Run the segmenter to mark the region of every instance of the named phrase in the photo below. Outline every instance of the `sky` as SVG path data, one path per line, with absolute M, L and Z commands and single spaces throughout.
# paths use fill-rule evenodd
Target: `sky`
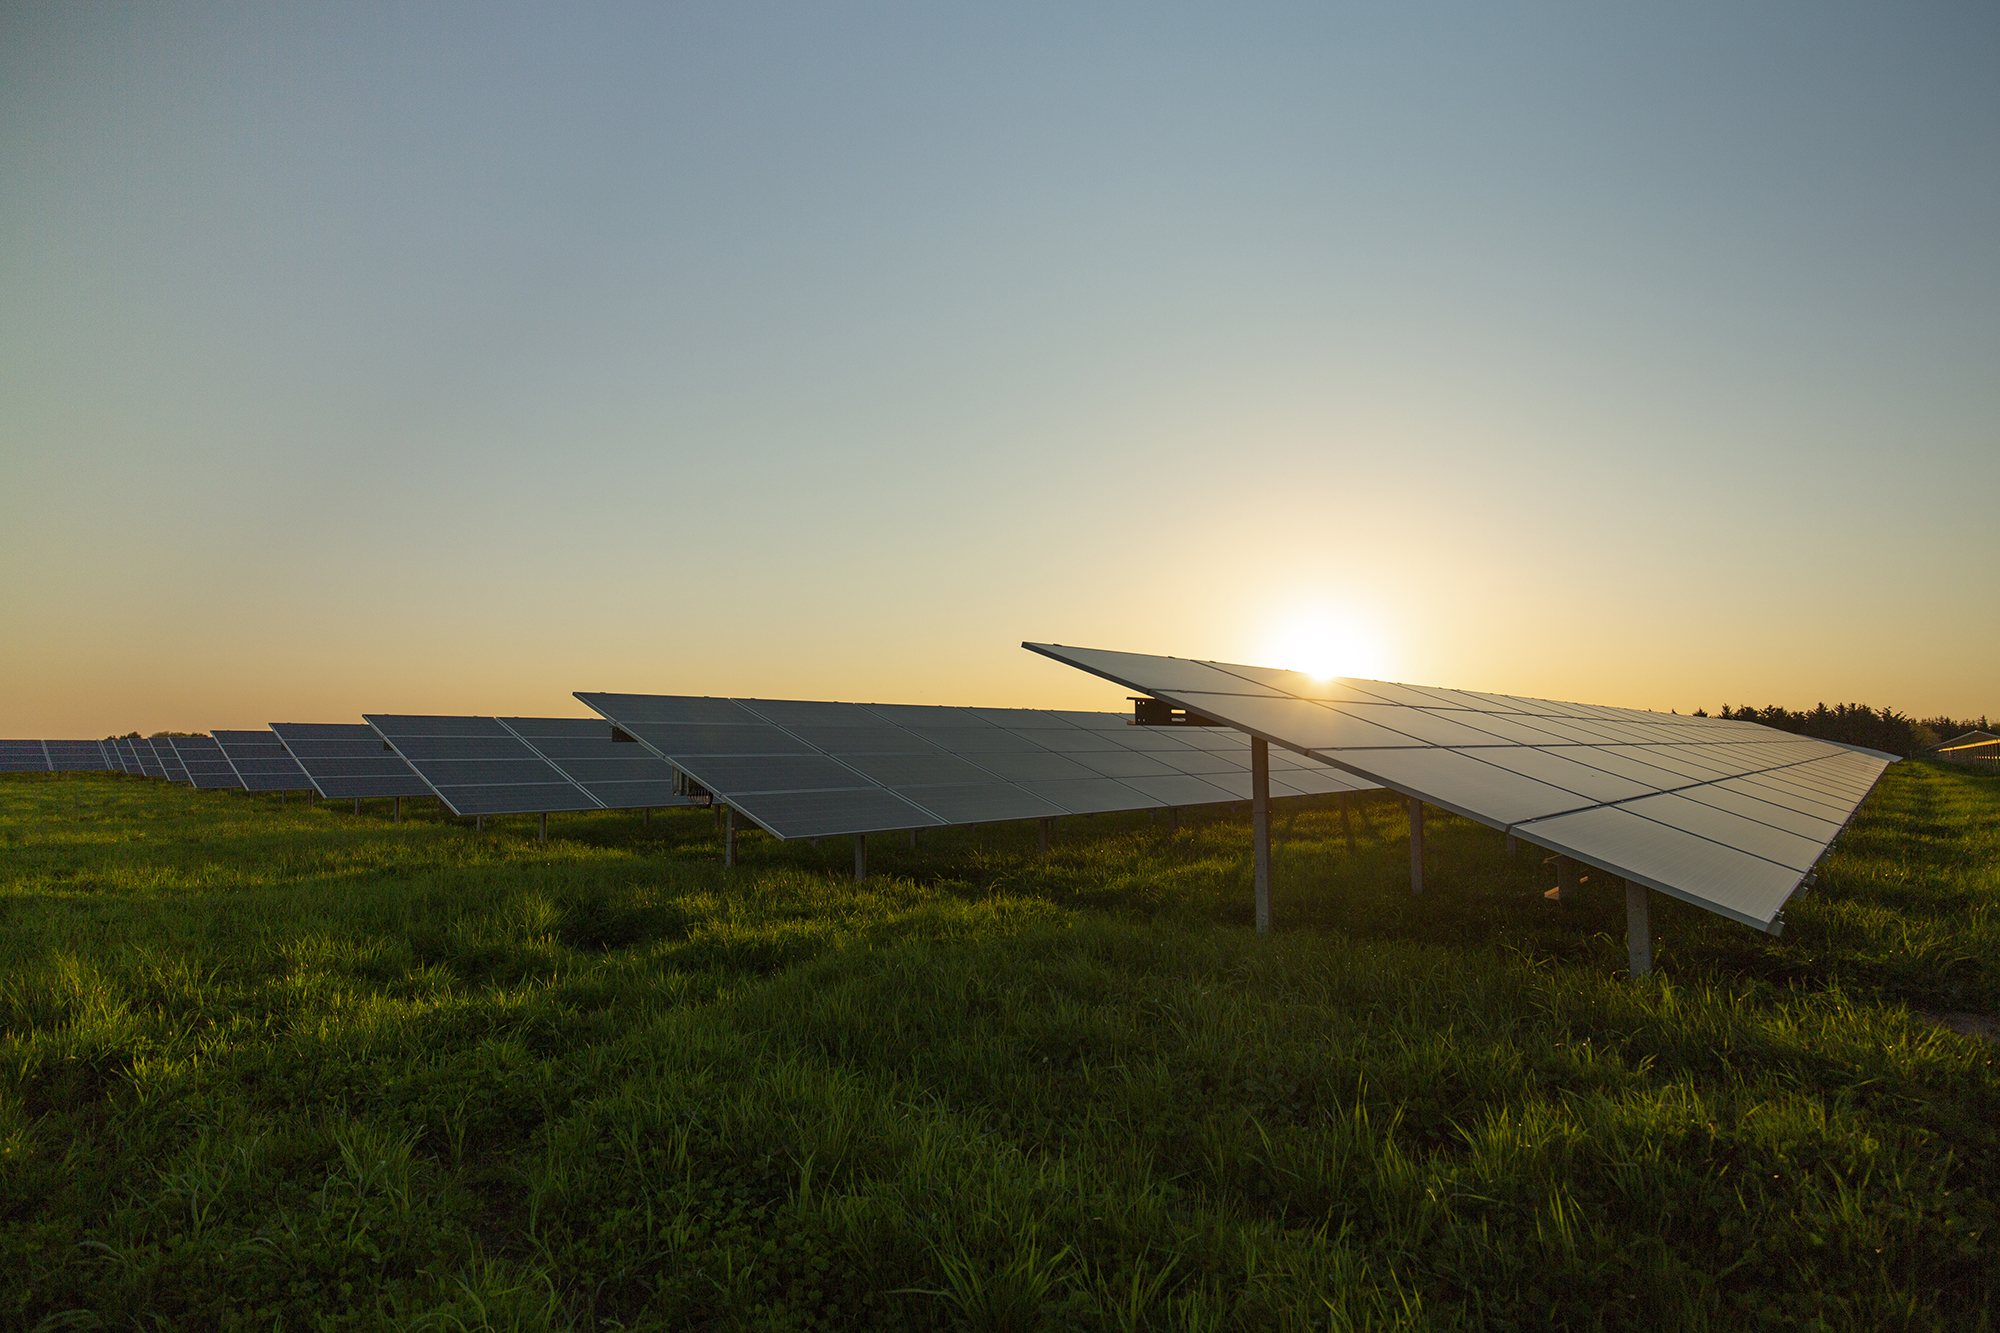
M 2000 715 L 2000 540 L 2000 11 L 1988 5 L 506 5 L 11 5 L 0 11 L 0 735 L 40 738 L 356 719 L 364 712 L 585 715 L 572 690 L 1112 709 L 1124 692 L 1019 648 L 1024 638 L 1657 709 L 1860 701 L 1920 714 Z

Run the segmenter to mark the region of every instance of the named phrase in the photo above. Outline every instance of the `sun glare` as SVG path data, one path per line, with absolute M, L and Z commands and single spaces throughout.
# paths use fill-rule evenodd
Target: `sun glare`
M 1386 674 L 1387 658 L 1377 637 L 1356 624 L 1325 617 L 1303 617 L 1284 624 L 1266 640 L 1266 650 L 1260 664 L 1298 671 L 1321 681 L 1338 677 L 1383 678 Z

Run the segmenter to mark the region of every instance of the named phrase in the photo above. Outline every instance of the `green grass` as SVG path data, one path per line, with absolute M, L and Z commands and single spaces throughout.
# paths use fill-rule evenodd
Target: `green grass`
M 1141 815 L 1063 820 L 1046 863 L 1027 825 L 872 840 L 870 881 L 852 882 L 850 848 L 744 839 L 744 867 L 725 873 L 706 814 L 556 816 L 545 846 L 521 818 L 477 836 L 428 812 L 412 820 L 91 774 L 0 779 L 0 1321 L 19 1328 L 1080 1328 L 1991 1328 L 2000 1091 L 1992 1047 L 1933 1026 L 1919 1011 L 1999 1009 L 2000 779 L 1907 762 L 1892 769 L 1777 940 L 1656 898 L 1659 976 L 1624 979 L 1623 897 L 1597 877 L 1575 904 L 1545 903 L 1551 870 L 1468 822 L 1434 818 L 1430 893 L 1409 897 L 1402 812 L 1386 798 L 1356 802 L 1351 855 L 1331 801 L 1282 813 L 1275 937 L 1251 933 L 1247 825 L 1237 810 L 1186 817 L 1178 833 Z

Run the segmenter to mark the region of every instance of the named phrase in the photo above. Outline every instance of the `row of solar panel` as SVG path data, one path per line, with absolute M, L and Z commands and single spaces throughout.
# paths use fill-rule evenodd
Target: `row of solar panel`
M 1226 728 L 1134 729 L 1116 714 L 662 696 L 578 695 L 608 719 L 369 715 L 366 724 L 274 724 L 269 731 L 216 730 L 212 736 L 132 738 L 102 743 L 108 767 L 215 788 L 313 791 L 330 799 L 436 795 L 459 816 L 667 807 L 720 802 L 782 839 L 1244 801 L 1250 798 L 1249 739 Z M 1273 796 L 1362 790 L 1374 785 L 1321 764 L 1280 753 L 1272 758 Z

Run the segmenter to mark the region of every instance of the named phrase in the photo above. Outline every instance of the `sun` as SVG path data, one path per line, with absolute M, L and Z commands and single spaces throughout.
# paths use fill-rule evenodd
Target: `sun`
M 1319 681 L 1338 677 L 1381 678 L 1386 673 L 1387 659 L 1378 635 L 1350 618 L 1308 614 L 1296 616 L 1276 627 L 1266 640 L 1260 664 L 1298 671 Z

